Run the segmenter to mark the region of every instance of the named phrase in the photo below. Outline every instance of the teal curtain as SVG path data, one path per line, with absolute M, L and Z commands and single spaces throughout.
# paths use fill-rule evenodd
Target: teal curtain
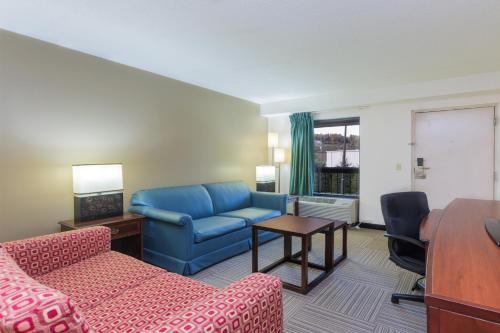
M 311 113 L 298 113 L 290 115 L 292 144 L 291 159 L 290 188 L 290 194 L 297 195 L 313 195 L 314 187 L 314 121 Z

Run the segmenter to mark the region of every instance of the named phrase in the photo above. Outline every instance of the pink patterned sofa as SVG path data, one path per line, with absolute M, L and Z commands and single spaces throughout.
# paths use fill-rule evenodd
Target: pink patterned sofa
M 260 333 L 281 333 L 283 329 L 282 286 L 278 278 L 262 274 L 253 274 L 222 289 L 163 270 L 122 254 L 110 250 L 110 229 L 103 227 L 95 227 L 76 231 L 72 231 L 0 244 L 0 332 L 117 332 L 139 332 L 192 333 L 196 332 L 225 333 L 247 332 Z

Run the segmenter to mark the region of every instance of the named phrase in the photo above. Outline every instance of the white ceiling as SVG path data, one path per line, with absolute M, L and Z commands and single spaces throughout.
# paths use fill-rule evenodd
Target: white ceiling
M 500 0 L 172 0 L 0 0 L 0 28 L 23 34 L 80 51 L 259 103 L 263 103 L 344 91 L 378 88 L 455 77 L 500 70 Z

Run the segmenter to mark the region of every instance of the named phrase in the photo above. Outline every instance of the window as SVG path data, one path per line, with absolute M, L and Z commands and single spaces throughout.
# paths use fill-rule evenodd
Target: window
M 347 119 L 327 120 L 316 120 L 314 124 L 315 146 L 315 195 L 351 196 L 356 197 L 359 195 L 359 169 L 360 165 L 359 161 L 360 151 L 359 118 L 351 118 Z

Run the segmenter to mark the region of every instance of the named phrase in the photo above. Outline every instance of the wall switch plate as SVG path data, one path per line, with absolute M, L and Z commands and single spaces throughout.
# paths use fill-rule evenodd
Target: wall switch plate
M 401 163 L 397 163 L 396 165 L 396 169 L 397 171 L 401 171 L 402 170 L 402 166 Z

